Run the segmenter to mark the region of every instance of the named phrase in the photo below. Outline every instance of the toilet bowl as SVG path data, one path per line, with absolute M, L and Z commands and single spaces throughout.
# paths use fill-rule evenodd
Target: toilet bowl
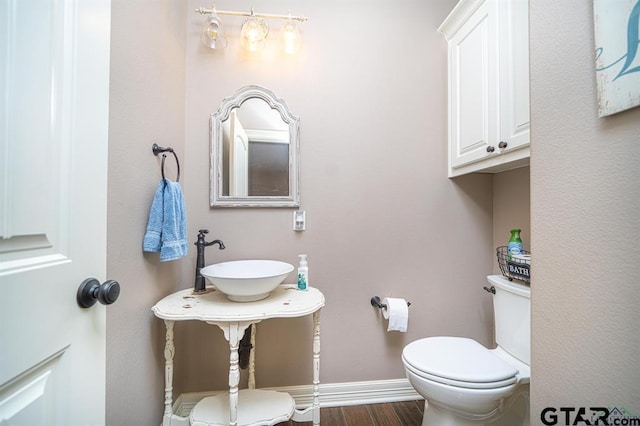
M 420 339 L 409 344 L 403 349 L 402 358 L 408 380 L 416 391 L 426 399 L 422 426 L 465 426 L 486 424 L 516 426 L 529 424 L 529 381 L 530 377 L 529 286 L 511 282 L 500 276 L 489 276 L 488 281 L 495 289 L 494 303 L 497 349 L 488 349 L 472 339 L 461 337 L 439 336 Z M 501 343 L 506 343 L 506 349 Z

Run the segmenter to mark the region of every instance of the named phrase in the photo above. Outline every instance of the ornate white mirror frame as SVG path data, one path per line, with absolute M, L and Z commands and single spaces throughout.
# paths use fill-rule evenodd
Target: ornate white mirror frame
M 268 89 L 257 86 L 245 86 L 238 90 L 234 95 L 223 100 L 217 112 L 210 115 L 210 206 L 215 207 L 285 207 L 294 208 L 299 207 L 299 118 L 290 112 L 284 100 L 277 97 Z M 246 101 L 252 99 L 261 99 L 273 110 L 277 111 L 281 119 L 288 127 L 288 195 L 245 195 L 229 194 L 229 181 L 225 187 L 225 174 L 229 180 L 229 172 L 225 168 L 225 141 L 223 128 L 225 121 L 229 120 L 234 112 Z M 227 147 L 227 158 L 229 148 Z

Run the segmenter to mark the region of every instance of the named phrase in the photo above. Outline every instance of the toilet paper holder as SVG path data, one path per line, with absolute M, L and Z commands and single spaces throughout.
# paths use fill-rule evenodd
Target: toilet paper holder
M 377 307 L 381 309 L 386 309 L 387 307 L 387 305 L 381 302 L 381 301 L 380 297 L 376 296 L 373 296 L 370 301 L 372 306 Z M 407 306 L 411 306 L 411 302 L 407 302 Z

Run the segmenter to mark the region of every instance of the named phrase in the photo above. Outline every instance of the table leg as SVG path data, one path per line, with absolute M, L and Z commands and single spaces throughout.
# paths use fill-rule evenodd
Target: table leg
M 239 362 L 239 355 L 238 351 L 240 342 L 247 327 L 259 321 L 237 322 L 224 322 L 208 321 L 209 324 L 216 325 L 223 331 L 225 338 L 229 343 L 230 351 L 229 386 L 230 426 L 237 426 L 238 422 L 237 418 L 239 383 L 240 379 Z
M 240 379 L 239 362 L 239 355 L 238 351 L 240 342 L 246 329 L 253 322 L 208 322 L 209 324 L 216 325 L 223 331 L 225 338 L 229 343 L 230 351 L 229 384 L 229 388 L 230 426 L 237 426 L 238 422 L 237 418 L 239 383 Z
M 244 330 L 241 333 L 237 322 L 230 324 L 229 336 L 230 356 L 229 381 L 229 392 L 230 414 L 230 426 L 237 426 L 237 418 L 238 398 L 240 374 L 239 369 L 239 355 L 238 351 L 239 347 L 239 343 L 242 337 L 241 335 Z
M 172 392 L 173 388 L 172 384 L 173 380 L 173 362 L 175 351 L 173 326 L 174 328 L 174 321 L 166 320 L 164 321 L 166 328 L 166 340 L 164 352 L 165 362 L 165 395 L 163 423 L 163 426 L 170 426 L 173 413 L 172 410 Z
M 248 379 L 248 389 L 255 389 L 256 385 L 255 384 L 255 357 L 256 345 L 255 341 L 256 341 L 257 324 L 255 323 L 251 329 L 251 342 L 252 348 L 250 353 L 248 370 L 249 374 Z
M 313 425 L 316 426 L 320 425 L 320 411 L 319 390 L 320 378 L 319 380 L 320 364 L 320 315 L 321 309 L 313 313 L 313 325 L 314 323 L 313 332 Z

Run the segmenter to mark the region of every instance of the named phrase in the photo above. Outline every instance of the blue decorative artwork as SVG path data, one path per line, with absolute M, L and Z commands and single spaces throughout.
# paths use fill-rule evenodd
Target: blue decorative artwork
M 599 116 L 604 117 L 640 105 L 640 0 L 594 0 L 594 14 L 595 28 L 597 92 L 599 107 Z

